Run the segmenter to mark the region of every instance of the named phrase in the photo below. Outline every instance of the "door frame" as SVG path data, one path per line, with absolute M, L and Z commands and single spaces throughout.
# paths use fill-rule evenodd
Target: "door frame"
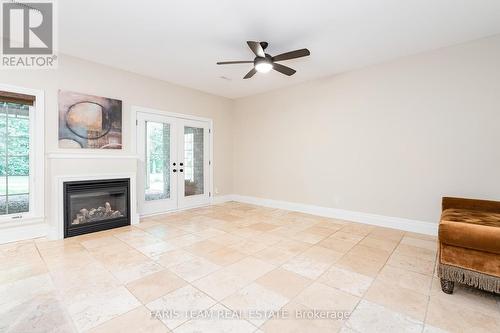
M 213 131 L 214 133 L 213 120 L 208 118 L 185 114 L 144 107 L 140 106 L 132 105 L 131 110 L 130 134 L 131 146 L 133 153 L 139 157 L 138 152 L 137 127 L 138 125 L 137 113 L 146 113 L 163 116 L 178 118 L 186 120 L 190 120 L 207 122 L 209 126 L 209 191 L 209 196 L 208 205 L 213 202 L 214 194 L 213 169 L 213 153 L 214 149 L 213 142 Z M 197 206 L 178 208 L 170 211 L 174 211 L 193 208 Z M 141 217 L 163 214 L 164 212 L 156 214 L 150 214 L 150 215 L 139 213 Z M 205 206 L 208 204 L 202 204 L 201 206 Z M 141 195 L 139 192 L 137 195 Z

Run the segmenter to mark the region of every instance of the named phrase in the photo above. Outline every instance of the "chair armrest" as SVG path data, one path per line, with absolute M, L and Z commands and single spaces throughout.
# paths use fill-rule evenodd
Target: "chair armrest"
M 465 209 L 482 211 L 489 212 L 500 213 L 500 202 L 496 201 L 483 200 L 462 198 L 446 197 L 442 197 L 442 211 L 450 208 L 457 209 Z

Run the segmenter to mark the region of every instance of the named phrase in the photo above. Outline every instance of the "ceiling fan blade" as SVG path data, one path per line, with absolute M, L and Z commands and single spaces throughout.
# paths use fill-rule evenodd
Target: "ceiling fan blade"
M 255 68 L 252 68 L 244 77 L 244 79 L 248 79 L 255 75 L 257 71 Z
M 247 43 L 249 47 L 256 56 L 264 58 L 265 57 L 265 53 L 264 50 L 259 42 L 251 41 L 247 41 Z
M 284 53 L 273 57 L 273 61 L 280 61 L 298 58 L 311 55 L 309 50 L 304 48 L 305 49 L 301 49 Z
M 255 61 L 225 61 L 221 62 L 217 62 L 217 65 L 235 64 L 237 64 L 252 63 Z
M 296 73 L 296 71 L 295 70 L 291 68 L 277 63 L 273 63 L 273 69 L 279 72 L 288 76 L 290 76 Z

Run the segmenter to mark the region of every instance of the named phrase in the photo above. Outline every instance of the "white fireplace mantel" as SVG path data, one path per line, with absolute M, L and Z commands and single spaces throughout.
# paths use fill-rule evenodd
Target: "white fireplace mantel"
M 77 181 L 112 179 L 126 178 L 130 178 L 130 212 L 131 224 L 134 225 L 139 223 L 139 216 L 137 212 L 136 187 L 136 172 L 130 173 L 118 173 L 110 174 L 88 175 L 82 175 L 76 176 L 74 175 L 56 176 L 53 185 L 52 191 L 55 204 L 53 210 L 54 221 L 49 226 L 48 238 L 53 240 L 56 239 L 64 239 L 64 213 L 63 190 L 64 182 Z

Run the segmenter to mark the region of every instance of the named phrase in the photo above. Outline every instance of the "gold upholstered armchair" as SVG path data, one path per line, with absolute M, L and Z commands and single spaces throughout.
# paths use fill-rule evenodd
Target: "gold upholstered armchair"
M 444 197 L 442 201 L 442 213 L 439 228 L 439 252 L 438 275 L 441 280 L 441 286 L 444 293 L 452 294 L 455 282 L 465 284 L 496 293 L 500 293 L 500 202 L 483 200 Z

